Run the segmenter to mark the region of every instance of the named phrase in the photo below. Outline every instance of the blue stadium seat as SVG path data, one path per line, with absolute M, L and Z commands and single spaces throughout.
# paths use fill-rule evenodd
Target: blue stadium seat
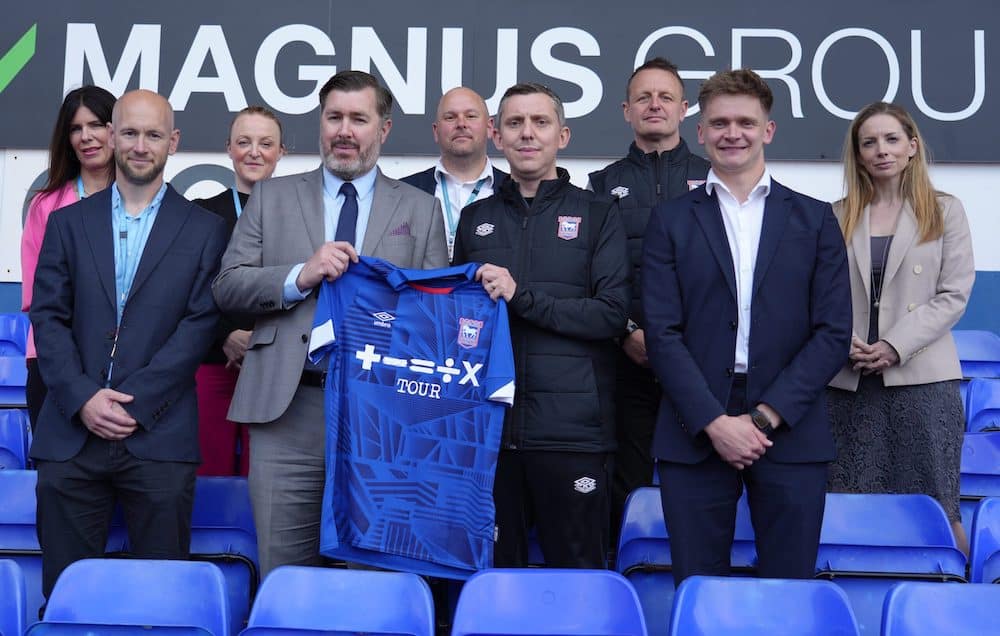
M 955 340 L 964 378 L 984 377 L 989 378 L 1000 378 L 1000 336 L 990 331 L 962 330 L 953 330 L 952 334 Z
M 639 597 L 648 631 L 652 635 L 667 634 L 671 605 L 675 590 L 673 580 L 669 538 L 663 516 L 659 489 L 655 487 L 638 488 L 630 494 L 625 504 L 621 531 L 617 549 L 616 570 L 624 575 L 633 585 Z M 734 574 L 752 574 L 756 565 L 756 553 L 753 530 L 745 495 L 738 502 L 735 537 L 731 555 L 731 564 Z
M 984 583 L 993 584 L 1000 583 L 1000 498 L 986 498 L 981 501 L 976 509 L 970 536 L 970 582 L 975 583 Z
M 984 636 L 988 634 L 997 634 L 999 625 L 996 608 L 1000 603 L 1000 586 L 973 584 L 966 585 L 956 584 L 943 585 L 927 583 L 907 582 L 897 584 L 889 592 L 883 605 L 882 636 L 915 636 L 955 634 Z
M 798 636 L 802 635 L 857 636 L 859 631 L 845 593 L 835 584 L 824 581 L 693 576 L 685 580 L 677 591 L 671 616 L 669 635 L 674 636 L 713 636 L 725 634 L 739 634 L 743 636 Z
M 18 313 L 14 314 L 0 314 L 0 406 L 11 407 L 25 407 L 25 388 L 27 377 L 27 371 L 25 363 L 26 344 L 29 322 L 25 314 Z
M 970 381 L 967 393 L 966 412 L 966 431 L 973 432 L 1000 431 L 1000 379 L 976 378 Z
M 0 409 L 0 470 L 8 470 L 13 469 L 20 470 L 28 468 L 28 454 L 30 443 L 30 424 L 26 411 L 19 409 Z
M 967 534 L 971 536 L 973 514 L 980 500 L 985 497 L 1000 496 L 1000 433 L 992 432 L 988 433 L 967 433 L 964 438 L 961 461 L 960 490 L 960 503 L 963 525 Z
M 472 576 L 463 587 L 454 616 L 452 636 L 475 635 L 534 635 L 607 634 L 644 636 L 647 632 L 636 591 L 621 574 L 605 570 L 529 569 L 495 569 L 482 571 Z
M 273 570 L 264 581 L 254 603 L 247 628 L 242 632 L 242 636 L 276 636 L 325 633 L 408 634 L 415 636 L 433 636 L 435 623 L 431 592 L 425 581 L 417 575 L 409 573 L 285 566 Z
M 237 632 L 245 624 L 259 584 L 259 568 L 256 535 L 246 478 L 239 477 L 199 477 L 196 481 L 194 504 L 192 514 L 191 559 L 211 562 L 219 567 L 225 577 L 233 628 Z
M 842 587 L 849 598 L 862 634 L 875 635 L 879 633 L 884 598 L 887 591 L 896 582 L 908 580 L 965 582 L 966 558 L 958 549 L 947 518 L 938 501 L 925 495 L 851 494 L 827 494 L 817 565 L 817 578 L 830 579 Z
M 13 560 L 21 567 L 24 576 L 28 616 L 34 618 L 39 608 L 44 602 L 41 589 L 41 551 L 38 541 L 36 527 L 36 490 L 37 473 L 32 470 L 0 470 L 0 554 L 0 558 Z M 106 549 L 110 553 L 123 552 L 126 548 L 126 534 L 119 513 L 113 522 Z
M 121 634 L 131 627 L 136 633 L 158 627 L 173 628 L 171 633 L 208 634 L 215 636 L 228 636 L 230 632 L 228 603 L 223 576 L 217 567 L 208 562 L 124 559 L 84 559 L 67 567 L 57 581 L 46 607 L 43 621 L 30 627 L 27 635 L 77 633 L 83 628 L 97 634 L 109 633 L 110 628 Z
M 21 636 L 24 632 L 26 625 L 26 597 L 24 577 L 20 567 L 13 560 L 0 560 L 0 636 Z

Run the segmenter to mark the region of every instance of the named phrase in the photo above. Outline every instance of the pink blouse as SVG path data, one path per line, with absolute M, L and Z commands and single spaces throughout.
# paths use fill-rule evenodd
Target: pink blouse
M 79 201 L 75 179 L 56 190 L 48 193 L 39 193 L 35 195 L 30 204 L 22 235 L 21 246 L 22 294 L 22 311 L 28 311 L 31 303 L 34 277 L 47 221 L 53 211 Z M 29 330 L 26 352 L 27 359 L 37 357 L 33 336 L 33 331 Z

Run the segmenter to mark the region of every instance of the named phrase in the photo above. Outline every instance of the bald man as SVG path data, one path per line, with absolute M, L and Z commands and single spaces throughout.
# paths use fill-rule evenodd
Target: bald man
M 35 330 L 40 370 L 49 392 L 41 410 L 30 454 L 38 466 L 37 521 L 43 568 L 43 594 L 48 597 L 59 574 L 72 562 L 104 553 L 115 501 L 124 507 L 132 554 L 146 558 L 185 558 L 188 554 L 196 467 L 200 463 L 194 373 L 213 339 L 218 314 L 210 289 L 227 239 L 223 220 L 191 203 L 162 180 L 167 157 L 175 152 L 181 135 L 174 127 L 172 110 L 165 98 L 148 91 L 133 91 L 118 99 L 109 129 L 118 178 L 110 187 L 56 213 L 48 221 L 36 271 L 30 317 Z
M 458 87 L 447 91 L 440 100 L 432 130 L 434 138 L 442 153 L 436 165 L 424 171 L 404 177 L 402 181 L 434 195 L 441 203 L 450 259 L 453 252 L 454 238 L 461 210 L 472 202 L 490 197 L 508 175 L 493 166 L 486 153 L 487 141 L 492 135 L 493 120 L 482 97 L 470 88 Z

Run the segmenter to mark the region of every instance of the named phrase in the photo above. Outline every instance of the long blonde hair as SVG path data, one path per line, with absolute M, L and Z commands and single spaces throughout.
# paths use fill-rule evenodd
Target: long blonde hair
M 898 105 L 879 101 L 868 105 L 857 114 L 848 130 L 843 153 L 844 177 L 846 194 L 842 202 L 845 212 L 841 228 L 846 239 L 850 238 L 863 217 L 864 208 L 874 200 L 874 187 L 871 177 L 859 160 L 859 130 L 862 124 L 874 115 L 885 114 L 891 116 L 899 122 L 907 139 L 916 139 L 917 150 L 901 174 L 900 194 L 911 206 L 916 218 L 921 242 L 935 240 L 943 235 L 944 223 L 942 209 L 937 197 L 940 193 L 934 189 L 929 177 L 927 152 L 923 139 L 915 122 L 908 112 Z

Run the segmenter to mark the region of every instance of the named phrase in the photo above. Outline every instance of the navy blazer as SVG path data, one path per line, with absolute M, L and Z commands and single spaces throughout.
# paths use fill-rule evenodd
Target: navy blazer
M 123 406 L 140 425 L 124 442 L 130 454 L 143 459 L 192 462 L 199 461 L 195 372 L 213 339 L 218 313 L 210 290 L 226 243 L 226 224 L 217 216 L 194 205 L 168 186 L 142 255 L 120 324 L 111 388 L 134 396 L 134 401 Z M 39 417 L 30 455 L 36 460 L 64 461 L 79 453 L 89 433 L 78 416 L 81 407 L 105 384 L 116 327 L 115 270 L 111 217 L 111 188 L 53 213 L 48 221 L 35 277 L 30 315 L 36 339 L 40 370 L 48 392 Z
M 778 462 L 818 462 L 831 460 L 836 455 L 824 402 L 824 389 L 848 356 L 851 333 L 851 300 L 845 242 L 830 205 L 799 194 L 773 181 L 766 202 L 752 289 L 747 379 L 748 404 L 768 403 L 785 421 L 772 437 L 774 445 L 766 454 Z M 653 445 L 653 455 L 668 461 L 696 464 L 715 451 L 703 428 L 724 412 L 732 384 L 738 317 L 735 271 L 718 202 L 703 186 L 681 197 L 654 207 L 645 236 L 642 266 L 642 300 L 646 318 L 645 339 L 649 361 L 664 390 Z
M 409 175 L 400 179 L 402 181 L 432 195 L 435 194 L 437 183 L 434 176 L 436 166 L 423 171 Z M 498 191 L 504 180 L 509 176 L 508 173 L 493 167 L 493 188 L 494 192 Z

